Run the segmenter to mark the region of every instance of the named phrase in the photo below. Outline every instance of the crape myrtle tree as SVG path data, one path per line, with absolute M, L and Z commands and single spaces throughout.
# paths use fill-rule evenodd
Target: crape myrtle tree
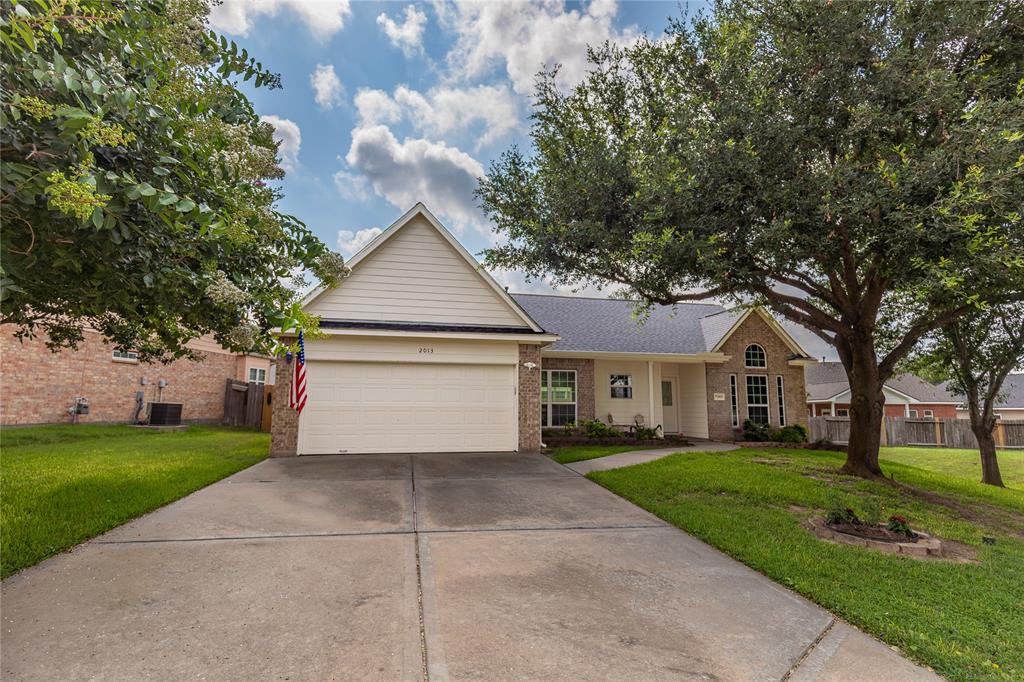
M 208 0 L 0 0 L 0 217 L 2 221 L 0 322 L 13 324 L 21 337 L 44 333 L 52 349 L 77 346 L 86 328 L 94 328 L 118 346 L 137 350 L 142 358 L 167 360 L 189 354 L 186 342 L 209 332 L 225 347 L 238 351 L 271 350 L 270 328 L 315 328 L 315 321 L 302 313 L 292 287 L 292 273 L 306 270 L 332 285 L 346 274 L 344 263 L 299 221 L 274 209 L 280 193 L 269 184 L 282 176 L 271 126 L 261 122 L 237 84 L 241 79 L 260 87 L 280 87 L 280 80 L 238 47 L 207 29 Z
M 1024 366 L 1024 309 L 1019 305 L 999 305 L 967 314 L 950 323 L 927 337 L 912 354 L 907 364 L 909 368 L 934 381 L 945 381 L 952 392 L 963 398 L 967 406 L 972 430 L 978 441 L 982 467 L 982 483 L 1004 487 L 998 463 L 994 435 L 997 419 L 994 407 L 1001 396 L 1005 379 L 1014 369 Z
M 851 428 L 845 472 L 877 477 L 884 381 L 921 336 L 982 305 L 1019 296 L 1024 260 L 1021 208 L 1024 191 L 1024 3 L 808 2 L 761 0 L 754 2 L 717 2 L 709 15 L 674 23 L 664 39 L 621 48 L 606 45 L 591 51 L 592 72 L 569 93 L 557 90 L 553 72 L 539 74 L 529 154 L 513 148 L 492 165 L 477 191 L 483 207 L 505 242 L 486 253 L 490 266 L 522 269 L 566 285 L 619 283 L 647 303 L 667 304 L 710 297 L 761 305 L 808 328 L 836 348 L 851 384 Z

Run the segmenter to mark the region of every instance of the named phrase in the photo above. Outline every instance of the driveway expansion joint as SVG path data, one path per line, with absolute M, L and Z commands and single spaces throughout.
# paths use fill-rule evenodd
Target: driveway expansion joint
M 836 617 L 831 617 L 829 623 L 822 631 L 808 646 L 787 671 L 780 680 L 780 682 L 785 682 L 791 678 L 833 629 L 837 623 Z

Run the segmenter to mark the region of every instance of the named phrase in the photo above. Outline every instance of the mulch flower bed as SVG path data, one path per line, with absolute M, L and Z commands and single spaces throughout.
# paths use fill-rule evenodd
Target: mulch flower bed
M 956 542 L 942 540 L 917 530 L 912 537 L 891 531 L 881 526 L 870 526 L 866 524 L 828 523 L 823 517 L 815 517 L 805 521 L 805 527 L 818 538 L 833 543 L 855 545 L 888 553 L 904 555 L 916 559 L 943 560 L 958 563 L 976 563 L 976 554 L 973 548 Z
M 746 441 L 738 440 L 734 442 L 741 447 L 755 448 L 776 448 L 799 449 L 822 450 L 829 451 L 846 452 L 847 448 L 846 445 L 832 443 L 828 442 L 806 443 L 796 443 L 773 441 Z
M 581 436 L 543 436 L 544 445 L 549 448 L 582 445 L 631 445 L 648 446 L 660 448 L 684 447 L 692 444 L 684 439 L 670 438 L 639 440 L 627 437 L 610 437 L 596 438 Z
M 917 542 L 921 536 L 918 533 L 914 532 L 909 536 L 903 533 L 895 532 L 883 526 L 872 526 L 865 524 L 839 523 L 828 524 L 831 529 L 835 531 L 863 538 L 888 542 Z

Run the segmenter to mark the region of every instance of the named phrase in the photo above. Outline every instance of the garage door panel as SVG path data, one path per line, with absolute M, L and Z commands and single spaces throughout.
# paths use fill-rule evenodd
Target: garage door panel
M 310 400 L 300 419 L 299 450 L 301 454 L 321 454 L 371 452 L 509 451 L 517 448 L 515 365 L 463 365 L 321 361 L 307 363 L 307 384 Z

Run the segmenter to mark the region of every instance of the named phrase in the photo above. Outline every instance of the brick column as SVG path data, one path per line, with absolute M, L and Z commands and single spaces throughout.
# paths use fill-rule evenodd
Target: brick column
M 529 344 L 519 344 L 519 362 L 518 369 L 519 391 L 518 397 L 519 405 L 518 425 L 519 433 L 519 453 L 534 453 L 539 452 L 541 443 L 540 408 L 540 373 L 541 369 L 540 346 Z M 527 369 L 524 365 L 529 362 L 536 366 L 532 369 Z
M 276 383 L 272 396 L 271 410 L 272 411 L 270 457 L 284 457 L 297 455 L 298 420 L 298 413 L 289 407 L 288 402 L 289 383 L 291 367 L 285 356 L 281 355 L 274 360 L 276 364 Z

